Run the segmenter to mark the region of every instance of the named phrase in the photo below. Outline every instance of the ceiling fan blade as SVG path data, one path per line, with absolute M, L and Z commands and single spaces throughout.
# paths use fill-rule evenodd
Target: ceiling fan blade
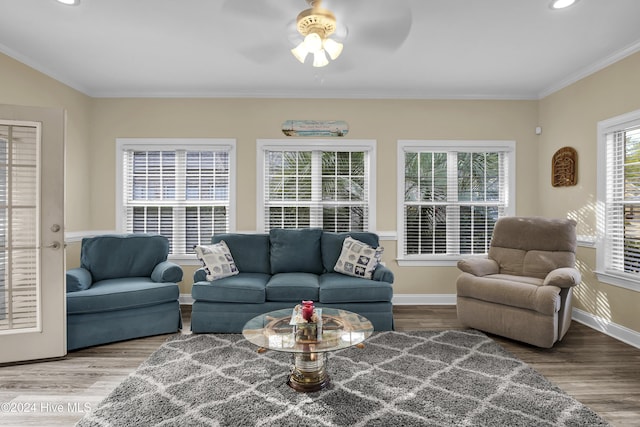
M 409 35 L 411 27 L 411 20 L 409 16 L 409 20 L 402 19 L 403 25 L 393 26 L 376 26 L 370 25 L 360 29 L 353 36 L 354 43 L 361 43 L 370 48 L 379 48 L 388 51 L 394 51 L 402 45 Z
M 332 11 L 340 24 L 344 23 L 348 28 L 347 43 L 357 48 L 380 49 L 388 51 L 393 51 L 400 47 L 409 35 L 412 24 L 412 13 L 408 0 L 326 0 L 322 5 Z
M 292 18 L 297 12 L 299 2 L 305 4 L 304 0 L 224 0 L 222 11 L 226 16 L 222 23 L 226 35 L 225 44 L 228 49 L 241 55 L 253 62 L 259 64 L 268 64 L 280 60 L 294 46 L 288 39 L 289 28 L 292 24 L 295 32 L 295 23 Z
M 222 7 L 222 12 L 228 15 L 230 19 L 243 19 L 262 20 L 269 19 L 281 20 L 284 14 L 291 13 L 284 7 L 287 2 L 272 0 L 225 0 Z
M 278 43 L 262 43 L 238 48 L 237 52 L 251 61 L 258 64 L 270 64 L 279 62 L 286 58 L 288 54 L 291 55 L 287 49 L 282 47 L 282 45 Z

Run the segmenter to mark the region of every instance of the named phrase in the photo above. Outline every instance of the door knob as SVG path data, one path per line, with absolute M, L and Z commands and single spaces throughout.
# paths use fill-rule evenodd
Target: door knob
M 45 247 L 47 248 L 58 249 L 62 246 L 61 245 L 58 241 L 55 241 L 50 244 Z

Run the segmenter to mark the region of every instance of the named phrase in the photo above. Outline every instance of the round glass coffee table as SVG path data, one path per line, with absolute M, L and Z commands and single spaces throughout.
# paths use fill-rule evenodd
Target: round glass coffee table
M 312 392 L 321 390 L 331 382 L 326 369 L 326 353 L 354 346 L 364 347 L 362 343 L 373 333 L 374 328 L 370 321 L 364 317 L 355 313 L 339 309 L 320 307 L 322 321 L 314 327 L 313 334 L 307 334 L 307 328 L 300 328 L 296 325 L 291 323 L 293 308 L 274 311 L 257 316 L 246 323 L 242 333 L 247 340 L 259 347 L 258 352 L 269 350 L 292 353 L 293 365 L 287 383 L 294 390 L 304 392 Z

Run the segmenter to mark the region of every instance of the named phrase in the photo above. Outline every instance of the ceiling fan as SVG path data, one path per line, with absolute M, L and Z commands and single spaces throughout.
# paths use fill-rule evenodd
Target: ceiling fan
M 310 62 L 317 67 L 329 64 L 327 53 L 332 61 L 331 70 L 348 70 L 362 63 L 364 58 L 374 60 L 379 54 L 393 52 L 403 44 L 411 29 L 412 18 L 409 0 L 304 0 L 263 0 L 225 0 L 221 11 L 228 17 L 223 20 L 230 36 L 230 48 L 258 64 L 280 63 L 295 58 L 304 63 Z M 308 7 L 301 11 L 301 4 Z
M 304 64 L 306 58 L 309 53 L 314 55 L 313 67 L 322 67 L 328 65 L 329 62 L 326 56 L 328 54 L 332 60 L 336 60 L 343 50 L 343 44 L 330 37 L 336 32 L 337 26 L 336 19 L 333 13 L 329 10 L 321 7 L 322 0 L 306 0 L 311 7 L 300 12 L 296 19 L 296 28 L 298 32 L 304 39 L 291 51 L 295 58 Z M 346 38 L 346 29 L 344 32 Z

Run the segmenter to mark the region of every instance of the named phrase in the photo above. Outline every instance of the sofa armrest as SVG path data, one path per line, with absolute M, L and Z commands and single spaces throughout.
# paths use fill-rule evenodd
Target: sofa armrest
M 394 282 L 394 275 L 392 271 L 387 267 L 381 264 L 378 264 L 372 275 L 372 279 L 378 281 L 392 283 Z
M 487 258 L 465 258 L 467 259 L 462 259 L 457 262 L 457 266 L 461 271 L 480 277 L 493 274 L 499 274 L 499 265 L 495 260 Z
M 199 267 L 194 273 L 193 278 L 193 282 L 195 283 L 199 282 L 208 281 L 206 277 L 207 273 L 204 267 Z
M 183 272 L 182 268 L 178 265 L 172 262 L 168 261 L 164 261 L 158 264 L 157 264 L 151 274 L 151 278 L 154 282 L 161 283 L 176 283 L 181 281 L 183 277 Z
M 91 273 L 87 269 L 79 267 L 67 270 L 66 275 L 66 292 L 75 292 L 88 289 L 92 286 L 93 280 Z
M 543 283 L 543 286 L 556 286 L 562 288 L 567 288 L 575 286 L 579 284 L 581 280 L 581 274 L 577 269 L 573 268 L 559 268 L 555 269 L 548 273 Z

